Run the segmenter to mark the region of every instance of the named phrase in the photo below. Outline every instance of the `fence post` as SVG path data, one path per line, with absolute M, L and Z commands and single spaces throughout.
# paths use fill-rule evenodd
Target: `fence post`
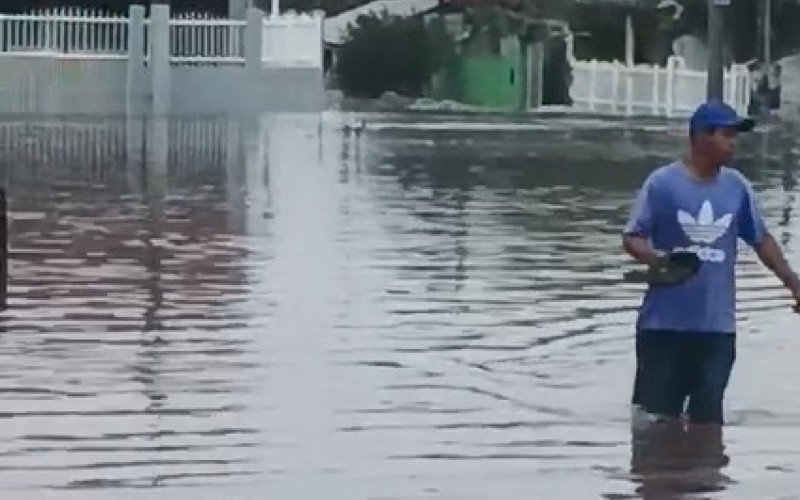
M 315 26 L 316 31 L 315 40 L 317 44 L 317 60 L 318 66 L 324 70 L 324 55 L 325 51 L 324 32 L 325 11 L 320 9 L 313 12 L 313 17 L 316 21 Z
M 325 88 L 324 41 L 324 24 L 325 14 L 323 10 L 314 10 L 312 19 L 315 21 L 314 26 L 315 32 L 313 37 L 315 45 L 315 62 L 318 69 L 318 75 L 316 84 L 317 88 L 316 94 L 317 102 L 315 109 L 320 110 L 325 107 L 326 97 Z
M 727 101 L 732 107 L 736 108 L 736 99 L 735 95 L 736 87 L 736 81 L 735 76 L 736 72 L 735 65 L 733 65 L 727 69 L 723 69 L 727 83 Z
M 255 8 L 249 8 L 247 14 L 247 23 L 245 37 L 245 65 L 251 77 L 262 67 L 262 61 L 263 39 L 265 27 L 263 12 L 259 9 Z
M 126 96 L 127 98 L 127 113 L 138 113 L 142 98 L 145 93 L 144 63 L 145 59 L 144 34 L 145 25 L 144 21 L 145 15 L 145 8 L 141 5 L 131 5 L 129 11 L 128 47 L 127 82 Z
M 658 114 L 660 94 L 660 70 L 659 65 L 655 64 L 652 66 L 653 82 L 652 108 L 651 111 L 653 116 L 657 116 Z
M 152 4 L 151 11 L 149 40 L 150 44 L 150 62 L 149 66 L 151 74 L 153 99 L 153 111 L 156 115 L 169 113 L 171 85 L 170 72 L 170 5 Z
M 729 93 L 730 89 L 730 83 L 728 77 L 729 73 L 724 66 L 722 69 L 721 85 L 720 83 L 719 97 L 722 101 L 726 103 L 730 103 L 730 97 Z
M 128 47 L 128 68 L 125 134 L 125 142 L 129 181 L 134 185 L 138 185 L 136 174 L 143 160 L 144 134 L 143 127 L 144 103 L 148 90 L 152 90 L 152 82 L 147 81 L 144 64 L 146 55 L 145 42 L 145 7 L 140 5 L 132 5 L 129 10 Z
M 620 64 L 615 60 L 612 64 L 612 74 L 611 105 L 611 113 L 615 114 L 618 112 L 619 96 L 620 68 Z
M 667 118 L 672 118 L 674 109 L 674 90 L 676 73 L 675 72 L 675 64 L 676 60 L 671 56 L 667 61 L 666 97 L 666 108 L 665 113 Z
M 265 28 L 264 12 L 257 8 L 250 8 L 247 12 L 246 24 L 244 32 L 244 50 L 245 66 L 244 87 L 246 91 L 243 96 L 235 100 L 236 106 L 246 112 L 259 108 L 258 101 L 264 97 L 258 91 L 262 88 L 263 76 L 263 40 Z
M 626 116 L 631 117 L 633 114 L 633 88 L 634 66 L 631 65 L 626 67 Z
M 742 79 L 740 87 L 741 99 L 742 113 L 746 113 L 749 108 L 750 100 L 750 89 L 752 84 L 750 72 L 748 71 L 746 67 L 742 67 Z

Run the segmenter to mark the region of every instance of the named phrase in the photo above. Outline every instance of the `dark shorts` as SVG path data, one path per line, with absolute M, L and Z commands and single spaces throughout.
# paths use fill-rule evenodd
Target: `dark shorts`
M 735 335 L 719 333 L 695 333 L 660 331 L 643 331 L 636 334 L 636 357 L 637 363 L 632 402 L 648 413 L 675 418 L 686 412 L 692 422 L 723 424 L 723 397 L 735 359 Z

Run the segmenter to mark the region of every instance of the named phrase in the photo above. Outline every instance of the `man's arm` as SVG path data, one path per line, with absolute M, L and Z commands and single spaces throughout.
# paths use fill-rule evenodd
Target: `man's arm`
M 655 229 L 655 206 L 657 199 L 654 179 L 651 174 L 644 182 L 641 189 L 637 192 L 628 221 L 622 233 L 624 250 L 637 261 L 649 266 L 655 263 L 661 254 L 655 250 L 649 241 L 649 237 Z
M 626 252 L 639 262 L 648 265 L 648 266 L 654 264 L 661 255 L 661 254 L 652 247 L 648 239 L 640 236 L 630 235 L 623 235 L 623 246 Z
M 797 302 L 796 311 L 800 306 L 800 280 L 786 260 L 780 247 L 771 234 L 767 233 L 755 249 L 762 263 L 772 271 L 790 291 Z

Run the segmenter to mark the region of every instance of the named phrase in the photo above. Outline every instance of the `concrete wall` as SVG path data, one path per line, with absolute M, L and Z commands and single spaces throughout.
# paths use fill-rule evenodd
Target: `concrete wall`
M 174 66 L 171 70 L 170 101 L 170 114 L 216 114 L 228 112 L 239 112 L 246 111 L 248 106 L 255 106 L 249 92 L 245 91 L 248 84 L 247 74 L 244 67 L 215 68 L 211 67 Z
M 0 54 L 0 113 L 104 114 L 120 114 L 126 111 L 126 72 L 127 62 L 123 60 L 62 59 L 18 56 Z
M 316 112 L 324 106 L 325 94 L 321 84 L 322 70 L 310 68 L 263 68 L 253 79 L 244 68 L 226 68 L 223 72 L 216 68 L 190 67 L 172 67 L 170 104 L 169 115 L 249 114 L 266 110 L 277 111 Z M 230 90 L 238 89 L 235 93 Z

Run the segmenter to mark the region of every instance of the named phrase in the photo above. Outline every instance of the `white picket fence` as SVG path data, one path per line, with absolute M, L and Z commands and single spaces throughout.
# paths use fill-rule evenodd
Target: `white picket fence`
M 14 53 L 18 55 L 42 55 L 56 57 L 67 55 L 77 58 L 125 58 L 128 51 L 128 32 L 129 22 L 127 18 L 97 10 L 70 8 L 58 8 L 58 9 L 34 11 L 21 15 L 0 14 L 0 53 Z
M 209 17 L 205 15 L 195 15 L 189 14 L 170 20 L 170 36 L 171 64 L 245 64 L 245 32 L 248 22 Z M 262 62 L 269 66 L 300 66 L 321 67 L 323 55 L 322 34 L 322 17 L 290 12 L 280 17 L 266 17 L 263 22 L 262 43 Z
M 706 99 L 707 72 L 689 70 L 681 57 L 670 57 L 666 66 L 648 65 L 637 65 L 630 67 L 617 61 L 612 62 L 572 60 L 573 80 L 570 91 L 574 107 L 585 111 L 627 115 L 645 115 L 672 117 L 688 115 Z M 744 65 L 733 65 L 724 73 L 724 92 L 723 99 L 740 113 L 747 113 L 750 95 L 750 74 Z
M 126 17 L 94 9 L 68 8 L 58 8 L 49 10 L 39 10 L 20 15 L 0 14 L 0 53 L 46 57 L 85 58 L 127 58 L 129 51 L 130 20 Z M 170 64 L 174 64 L 245 65 L 245 34 L 248 22 L 213 17 L 202 14 L 182 14 L 169 19 Z M 284 15 L 266 17 L 263 22 L 262 43 L 262 61 L 265 66 L 287 66 L 322 67 L 323 51 L 322 38 L 324 17 L 290 12 Z M 149 36 L 149 20 L 145 20 L 145 47 Z
M 245 37 L 246 22 L 211 17 L 206 14 L 184 14 L 170 20 L 170 63 L 175 64 L 245 64 Z
M 125 18 L 97 10 L 70 8 L 34 11 L 21 15 L 0 14 L 0 114 L 100 114 L 112 116 L 143 113 L 189 115 L 208 115 L 220 113 L 252 113 L 268 109 L 315 110 L 324 106 L 324 81 L 322 77 L 322 17 L 292 14 L 266 17 L 259 9 L 248 9 L 246 20 L 218 19 L 202 14 L 172 15 L 168 4 L 151 4 L 149 14 L 143 5 L 131 5 Z

